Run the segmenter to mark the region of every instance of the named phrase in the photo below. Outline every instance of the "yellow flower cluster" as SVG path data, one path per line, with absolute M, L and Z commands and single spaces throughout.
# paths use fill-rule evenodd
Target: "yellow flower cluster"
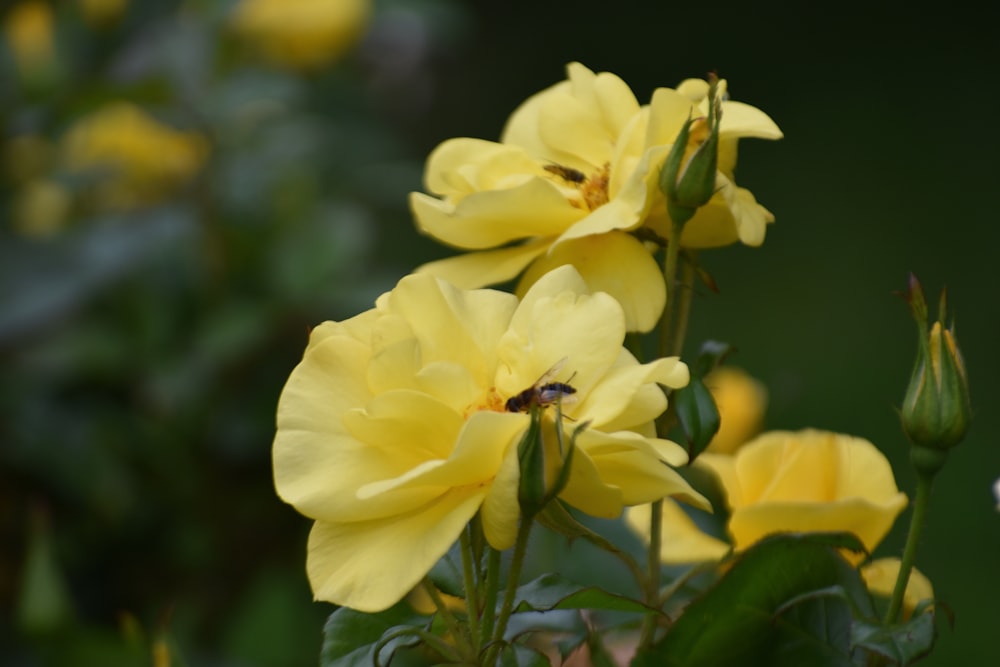
M 665 292 L 659 268 L 646 245 L 630 233 L 644 226 L 666 238 L 671 223 L 658 184 L 660 168 L 684 123 L 707 114 L 707 81 L 686 80 L 677 89 L 657 88 L 649 104 L 641 106 L 627 85 L 614 74 L 593 72 L 577 62 L 568 65 L 568 79 L 529 98 L 510 116 L 499 143 L 469 138 L 450 139 L 435 149 L 428 159 L 424 180 L 431 195 L 414 192 L 410 201 L 419 229 L 449 245 L 477 252 L 428 264 L 421 269 L 468 288 L 507 281 L 524 272 L 516 293 L 523 294 L 532 283 L 551 269 L 568 263 L 576 267 L 591 288 L 614 295 L 625 309 L 629 331 L 649 331 L 656 323 L 665 305 Z M 759 246 L 773 216 L 732 180 L 738 139 L 752 137 L 776 139 L 783 135 L 773 121 L 754 106 L 723 100 L 716 194 L 685 226 L 681 243 L 693 247 L 714 247 L 739 242 Z M 725 100 L 725 81 L 719 83 Z

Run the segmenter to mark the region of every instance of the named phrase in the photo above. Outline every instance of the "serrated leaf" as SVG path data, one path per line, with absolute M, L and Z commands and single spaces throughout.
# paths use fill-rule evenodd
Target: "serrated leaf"
M 833 587 L 840 586 L 852 600 L 863 587 L 856 571 L 839 554 L 838 549 L 864 550 L 854 535 L 836 533 L 777 534 L 762 540 L 735 558 L 732 567 L 716 584 L 688 606 L 662 640 L 636 657 L 632 664 L 636 667 L 780 664 L 849 665 L 849 638 L 850 617 L 834 602 Z M 824 616 L 825 611 L 835 612 Z
M 853 646 L 884 656 L 899 665 L 908 665 L 929 654 L 933 648 L 937 636 L 934 610 L 912 616 L 908 622 L 885 627 L 877 624 L 858 621 L 853 625 L 851 638 Z
M 584 609 L 646 613 L 655 611 L 641 602 L 591 586 L 583 586 L 569 581 L 556 574 L 549 573 L 542 576 L 518 588 L 516 599 L 519 601 L 514 611 L 518 612 L 539 611 L 547 611 L 555 609 Z
M 427 617 L 414 613 L 410 607 L 403 602 L 385 611 L 374 614 L 365 613 L 346 608 L 339 608 L 331 614 L 326 623 L 323 630 L 324 639 L 321 651 L 320 662 L 321 667 L 371 667 L 375 662 L 375 649 L 384 636 L 403 628 L 424 626 L 429 621 Z M 380 653 L 384 665 L 388 657 L 399 645 L 413 643 L 408 641 L 401 641 L 387 645 Z

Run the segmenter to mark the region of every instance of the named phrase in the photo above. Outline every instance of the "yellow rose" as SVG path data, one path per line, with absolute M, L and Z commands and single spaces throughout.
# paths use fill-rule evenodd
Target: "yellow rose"
M 357 42 L 366 27 L 371 9 L 371 0 L 242 0 L 235 12 L 233 22 L 234 29 L 255 45 L 267 59 L 277 64 L 296 69 L 317 69 L 332 63 Z
M 885 598 L 891 598 L 894 590 L 901 563 L 899 558 L 884 558 L 875 560 L 861 567 L 860 572 L 870 592 L 875 595 Z M 908 618 L 919 603 L 925 600 L 934 600 L 933 588 L 929 579 L 917 569 L 913 567 L 904 594 L 902 606 L 904 620 Z
M 720 366 L 703 379 L 714 399 L 720 416 L 720 428 L 707 447 L 708 452 L 723 454 L 731 454 L 761 431 L 767 400 L 767 391 L 764 385 L 739 368 L 727 366 Z
M 560 373 L 546 381 L 571 383 L 576 392 L 563 404 L 568 426 L 587 423 L 578 437 L 568 482 L 559 497 L 584 512 L 600 517 L 617 518 L 624 507 L 676 494 L 702 506 L 706 503 L 669 465 L 684 464 L 687 455 L 677 444 L 656 437 L 653 420 L 667 407 L 658 384 L 679 388 L 688 382 L 688 368 L 675 357 L 640 365 L 622 345 L 626 330 L 620 305 L 606 293 L 589 294 L 580 276 L 569 266 L 541 278 L 520 303 L 513 295 L 491 290 L 464 291 L 429 275 L 411 275 L 377 300 L 375 308 L 343 322 L 327 322 L 314 329 L 302 361 L 292 372 L 279 401 L 273 459 L 276 488 L 281 498 L 315 521 L 308 544 L 307 571 L 316 597 L 364 611 L 384 610 L 406 595 L 455 541 L 468 522 L 479 512 L 487 541 L 498 550 L 513 545 L 519 516 L 517 444 L 529 425 L 528 413 L 510 411 L 507 404 L 556 366 Z M 555 409 L 545 409 L 543 427 L 551 430 Z
M 764 433 L 737 450 L 734 455 L 703 453 L 694 464 L 716 473 L 726 496 L 731 513 L 727 527 L 733 550 L 742 551 L 767 535 L 780 532 L 845 531 L 855 534 L 870 552 L 879 544 L 907 503 L 906 495 L 898 491 L 889 462 L 876 447 L 864 439 L 819 430 L 806 430 L 798 432 L 775 431 Z M 681 508 L 665 502 L 661 556 L 664 562 L 675 563 L 717 560 L 728 552 L 729 544 L 701 532 Z M 627 517 L 629 525 L 642 536 L 648 534 L 649 515 L 641 508 L 631 508 Z M 859 563 L 863 555 L 847 554 Z
M 704 100 L 695 99 L 690 83 L 681 91 L 662 88 L 655 91 L 649 105 L 641 106 L 627 85 L 614 74 L 593 72 L 577 62 L 568 66 L 568 79 L 529 98 L 510 116 L 499 143 L 469 138 L 452 139 L 438 146 L 429 156 L 425 172 L 426 187 L 434 196 L 413 192 L 410 201 L 419 229 L 453 247 L 481 251 L 428 264 L 420 268 L 467 288 L 507 281 L 524 272 L 517 291 L 522 295 L 533 282 L 556 266 L 573 264 L 591 289 L 608 292 L 623 304 L 629 330 L 648 331 L 656 324 L 666 301 L 660 270 L 647 247 L 628 232 L 646 224 L 657 228 L 669 223 L 658 184 L 660 167 L 684 122 L 703 113 Z M 769 117 L 754 107 L 727 101 L 723 101 L 720 134 L 728 152 L 717 180 L 718 194 L 686 225 L 684 241 L 692 245 L 723 245 L 737 240 L 759 245 L 770 214 L 730 181 L 736 140 L 742 137 L 780 138 L 781 132 Z
M 119 102 L 102 108 L 73 125 L 62 139 L 62 154 L 66 166 L 70 171 L 94 173 L 102 177 L 95 192 L 100 206 L 112 209 L 126 209 L 159 200 L 195 175 L 207 158 L 208 148 L 206 140 L 196 133 L 178 131 L 157 121 L 132 104 Z

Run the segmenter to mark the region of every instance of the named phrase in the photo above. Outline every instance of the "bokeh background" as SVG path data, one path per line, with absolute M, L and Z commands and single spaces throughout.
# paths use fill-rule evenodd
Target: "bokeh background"
M 999 98 L 993 82 L 1000 60 L 989 18 L 953 2 L 924 14 L 899 4 L 779 5 L 592 1 L 330 0 L 326 2 L 188 0 L 24 0 L 3 4 L 0 85 L 0 663 L 21 666 L 174 664 L 260 667 L 316 664 L 328 605 L 312 602 L 303 570 L 307 522 L 274 496 L 269 463 L 276 399 L 315 322 L 355 315 L 415 265 L 450 253 L 414 231 L 406 193 L 421 189 L 423 159 L 438 142 L 457 135 L 496 139 L 508 114 L 527 96 L 563 78 L 569 60 L 619 74 L 645 102 L 653 89 L 714 70 L 728 80 L 732 96 L 766 110 L 787 134 L 782 142 L 743 142 L 738 177 L 777 217 L 762 248 L 732 247 L 702 255 L 721 292 L 696 297 L 688 351 L 710 337 L 738 347 L 731 360 L 768 384 L 770 428 L 820 427 L 867 437 L 891 457 L 901 488 L 912 494 L 914 483 L 896 413 L 916 349 L 912 324 L 898 291 L 913 270 L 933 296 L 945 284 L 968 365 L 976 418 L 971 432 L 938 479 L 918 563 L 956 615 L 927 665 L 999 665 L 1000 518 L 990 486 L 1000 474 L 998 387 L 997 171 Z M 904 520 L 877 553 L 900 552 Z

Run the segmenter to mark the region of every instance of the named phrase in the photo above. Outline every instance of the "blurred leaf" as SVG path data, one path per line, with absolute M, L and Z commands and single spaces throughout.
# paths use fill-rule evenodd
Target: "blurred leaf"
M 530 611 L 545 611 L 557 609 L 582 609 L 620 611 L 643 613 L 655 611 L 638 601 L 591 586 L 582 586 L 566 580 L 557 574 L 546 574 L 518 588 L 516 599 L 520 601 L 514 609 L 519 612 Z
M 464 585 L 460 547 L 457 542 L 450 548 L 449 552 L 436 563 L 428 574 L 429 578 L 440 591 L 446 594 L 461 598 L 464 597 Z
M 853 625 L 851 639 L 853 646 L 862 648 L 892 660 L 893 664 L 908 665 L 929 654 L 933 648 L 936 640 L 936 617 L 933 609 L 916 614 L 906 623 L 884 627 L 880 624 L 860 621 Z
M 143 265 L 151 256 L 163 251 L 164 246 L 189 241 L 194 231 L 194 218 L 190 211 L 182 209 L 157 209 L 131 219 L 125 217 L 110 219 L 101 224 L 95 224 L 47 243 L 8 240 L 0 246 L 0 343 L 25 334 L 73 311 L 94 293 Z
M 544 654 L 535 649 L 517 644 L 519 645 L 509 645 L 500 653 L 500 665 L 503 667 L 551 667 L 552 663 Z
M 32 513 L 17 608 L 17 624 L 22 631 L 29 635 L 47 635 L 66 626 L 73 620 L 72 604 L 66 584 L 54 550 L 53 540 L 47 516 L 39 508 Z
M 384 636 L 390 635 L 395 630 L 427 625 L 428 618 L 414 613 L 406 603 L 400 603 L 386 611 L 370 614 L 342 607 L 330 615 L 323 630 L 324 639 L 320 659 L 320 667 L 370 667 L 374 664 L 375 650 Z M 389 656 L 398 646 L 415 644 L 416 640 L 411 634 L 391 641 L 380 649 L 381 664 L 386 664 Z
M 632 664 L 636 667 L 659 665 L 693 667 L 716 665 L 769 665 L 778 664 L 849 665 L 849 618 L 838 606 L 831 617 L 823 617 L 829 595 L 835 599 L 844 591 L 849 598 L 861 604 L 866 597 L 858 574 L 836 549 L 863 550 L 863 546 L 853 535 L 842 533 L 812 534 L 784 534 L 765 538 L 737 557 L 731 568 L 719 582 L 687 607 L 662 640 L 636 657 Z M 799 603 L 808 607 L 791 613 Z M 797 662 L 783 662 L 794 657 Z

